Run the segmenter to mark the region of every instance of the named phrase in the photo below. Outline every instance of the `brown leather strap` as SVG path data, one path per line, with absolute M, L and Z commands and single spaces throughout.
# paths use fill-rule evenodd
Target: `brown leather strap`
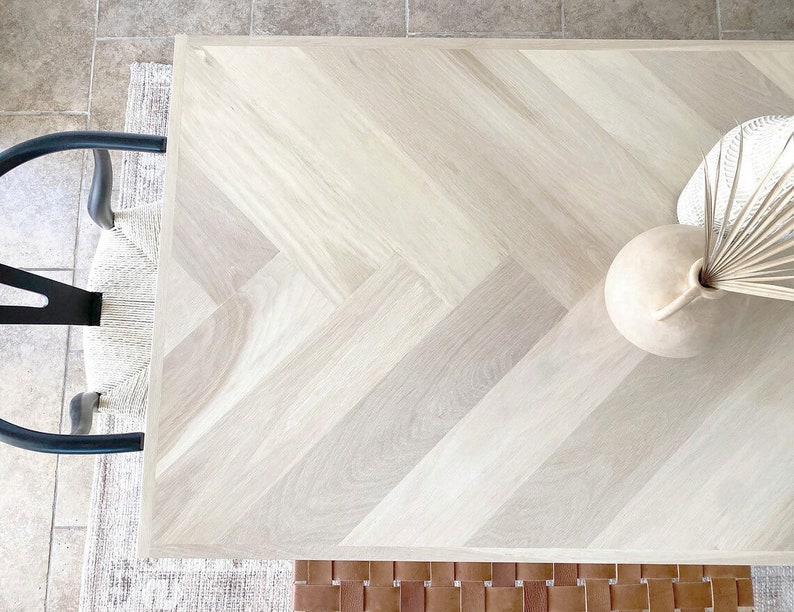
M 610 612 L 616 610 L 649 610 L 653 612 L 694 611 L 712 607 L 715 612 L 735 612 L 740 607 L 753 607 L 753 595 L 749 566 L 718 566 L 611 564 L 563 564 L 346 561 L 296 561 L 294 610 L 304 612 Z

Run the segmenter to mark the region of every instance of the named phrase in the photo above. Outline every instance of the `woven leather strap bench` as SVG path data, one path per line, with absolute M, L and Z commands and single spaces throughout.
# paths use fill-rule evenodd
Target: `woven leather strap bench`
M 295 561 L 294 610 L 304 612 L 536 612 L 604 612 L 616 610 L 647 610 L 651 612 L 696 611 L 713 608 L 714 612 L 726 612 L 754 606 L 750 566 L 491 563 L 345 561 Z

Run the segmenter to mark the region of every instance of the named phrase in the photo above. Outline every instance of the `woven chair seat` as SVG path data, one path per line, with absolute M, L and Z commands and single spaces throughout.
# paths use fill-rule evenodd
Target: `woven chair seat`
M 118 210 L 115 215 L 115 228 L 101 233 L 87 284 L 89 290 L 103 293 L 101 325 L 84 328 L 84 348 L 87 388 L 100 394 L 99 411 L 141 418 L 145 415 L 152 341 L 160 227 L 160 206 L 156 204 L 143 204 Z

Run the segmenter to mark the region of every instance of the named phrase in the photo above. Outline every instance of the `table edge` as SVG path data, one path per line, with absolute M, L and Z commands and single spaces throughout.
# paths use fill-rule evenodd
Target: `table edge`
M 227 546 L 219 545 L 157 545 L 148 550 L 149 556 L 156 558 L 203 558 L 298 559 L 324 559 L 347 560 L 492 562 L 521 562 L 556 563 L 560 562 L 591 563 L 705 564 L 734 565 L 794 565 L 794 551 L 728 551 L 708 550 L 666 551 L 631 549 L 543 548 L 502 548 L 343 546 L 330 547 L 320 546 L 310 550 L 299 551 L 289 547 L 248 547 L 244 545 Z
M 455 48 L 557 50 L 665 50 L 702 51 L 706 50 L 723 51 L 727 50 L 786 51 L 794 52 L 794 41 L 744 40 L 698 40 L 598 39 L 545 39 L 523 38 L 444 38 L 418 37 L 292 36 L 192 36 L 178 35 L 176 39 L 192 48 L 212 46 L 280 47 L 316 47 L 397 48 Z
M 182 90 L 184 82 L 187 41 L 185 36 L 176 36 L 174 46 L 172 81 L 170 95 L 163 208 L 162 209 L 159 257 L 155 298 L 155 306 L 148 396 L 143 456 L 143 471 L 139 528 L 137 547 L 139 556 L 149 556 L 152 540 L 151 531 L 156 460 L 155 453 L 146 451 L 157 447 L 159 406 L 161 394 L 164 353 L 165 301 L 167 289 L 167 267 L 172 247 L 173 225 L 179 157 L 178 153 L 181 125 Z

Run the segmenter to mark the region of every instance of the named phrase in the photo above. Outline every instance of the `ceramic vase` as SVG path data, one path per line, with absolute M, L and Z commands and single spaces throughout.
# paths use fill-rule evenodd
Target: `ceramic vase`
M 666 357 L 679 358 L 692 357 L 706 350 L 718 340 L 722 326 L 744 306 L 744 300 L 733 294 L 700 285 L 699 274 L 703 256 L 703 229 L 685 225 L 667 225 L 654 228 L 635 237 L 618 253 L 607 274 L 605 286 L 605 298 L 607 311 L 615 326 L 626 339 L 647 352 Z

